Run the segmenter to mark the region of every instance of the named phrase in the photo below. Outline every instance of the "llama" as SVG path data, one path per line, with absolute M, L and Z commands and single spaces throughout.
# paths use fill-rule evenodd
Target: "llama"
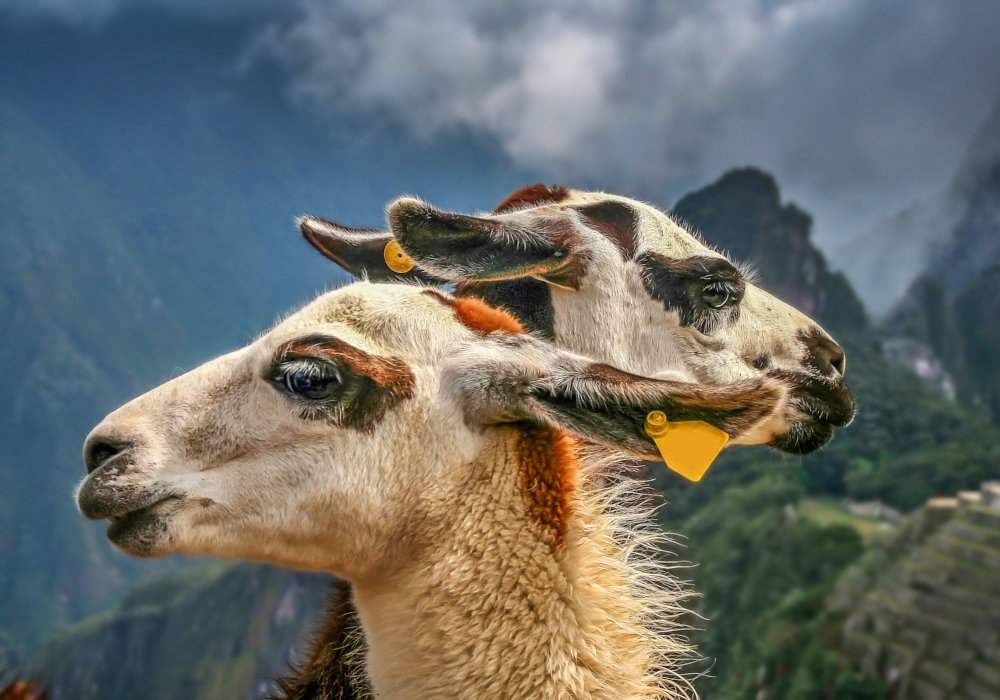
M 745 445 L 794 439 L 810 421 L 788 376 L 749 376 L 718 386 L 636 376 L 558 348 L 532 335 L 519 334 L 517 320 L 474 299 L 458 299 L 422 286 L 357 283 L 320 297 L 241 350 L 222 356 L 127 403 L 94 428 L 83 449 L 88 474 L 76 492 L 82 515 L 111 521 L 107 536 L 122 552 L 142 558 L 177 553 L 240 558 L 333 573 L 351 582 L 367 645 L 366 667 L 374 694 L 381 698 L 627 698 L 684 696 L 678 666 L 690 651 L 670 633 L 683 594 L 643 549 L 653 537 L 645 505 L 625 502 L 635 490 L 589 442 L 649 460 L 658 455 L 643 427 L 648 412 L 661 409 L 672 420 L 705 420 Z
M 753 284 L 751 275 L 711 248 L 667 214 L 647 204 L 619 196 L 535 184 L 513 192 L 490 215 L 475 217 L 438 211 L 420 200 L 404 197 L 388 206 L 389 231 L 354 229 L 309 215 L 298 220 L 301 233 L 316 249 L 354 275 L 375 281 L 414 280 L 437 284 L 455 283 L 458 296 L 473 296 L 510 311 L 530 330 L 553 340 L 557 345 L 636 374 L 719 386 L 750 377 L 774 376 L 792 385 L 800 410 L 814 420 L 803 421 L 795 434 L 777 433 L 773 448 L 800 455 L 819 448 L 831 439 L 835 428 L 847 425 L 854 416 L 854 402 L 843 378 L 846 359 L 842 348 L 816 323 Z M 387 266 L 383 249 L 394 239 L 416 266 L 398 273 Z

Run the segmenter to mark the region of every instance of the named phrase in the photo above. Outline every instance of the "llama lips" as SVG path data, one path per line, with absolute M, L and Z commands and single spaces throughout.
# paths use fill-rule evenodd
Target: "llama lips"
M 107 518 L 112 521 L 106 533 L 109 541 L 123 551 L 134 556 L 155 556 L 154 546 L 163 539 L 168 529 L 169 518 L 163 507 L 167 502 L 182 500 L 177 496 L 168 496 L 147 507 L 120 515 Z
M 122 475 L 111 470 L 99 469 L 88 476 L 81 486 L 77 494 L 77 506 L 82 515 L 90 520 L 121 519 L 134 512 L 151 507 L 175 495 L 171 493 L 166 493 L 161 489 L 155 489 L 125 482 Z

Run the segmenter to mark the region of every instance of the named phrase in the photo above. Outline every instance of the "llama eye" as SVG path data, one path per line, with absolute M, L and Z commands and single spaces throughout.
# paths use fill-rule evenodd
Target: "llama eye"
M 299 361 L 288 364 L 282 368 L 278 379 L 283 390 L 298 397 L 312 401 L 318 401 L 331 398 L 339 391 L 342 383 L 341 378 L 337 370 L 326 362 L 318 361 Z
M 742 290 L 736 285 L 723 282 L 714 282 L 706 285 L 702 291 L 702 299 L 708 306 L 714 309 L 720 309 L 738 303 L 742 297 Z
M 725 306 L 730 300 L 730 294 L 725 288 L 715 285 L 709 285 L 702 291 L 702 297 L 706 304 L 712 308 L 719 309 Z

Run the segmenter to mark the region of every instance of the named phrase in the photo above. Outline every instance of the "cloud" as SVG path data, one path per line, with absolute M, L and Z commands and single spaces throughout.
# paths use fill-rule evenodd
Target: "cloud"
M 512 161 L 551 177 L 636 191 L 649 196 L 676 194 L 735 165 L 756 164 L 774 170 L 789 193 L 818 214 L 821 235 L 833 239 L 944 185 L 977 124 L 1000 90 L 1000 6 L 990 0 L 717 0 L 680 4 L 609 1 L 514 0 L 501 6 L 484 0 L 359 0 L 338 3 L 303 0 L 298 21 L 273 25 L 259 37 L 250 56 L 276 59 L 291 69 L 295 97 L 326 108 L 388 114 L 424 137 L 465 128 L 495 138 Z
M 96 25 L 126 8 L 159 7 L 188 13 L 238 16 L 256 13 L 265 23 L 242 62 L 277 61 L 289 70 L 293 98 L 314 108 L 393 118 L 418 138 L 467 131 L 493 139 L 510 160 L 540 177 L 667 201 L 735 166 L 754 164 L 775 172 L 786 193 L 816 215 L 819 241 L 833 245 L 919 198 L 934 195 L 945 187 L 973 134 L 1000 92 L 1000 6 L 995 0 L 705 0 L 692 3 L 633 0 L 283 0 L 0 0 L 0 10 Z

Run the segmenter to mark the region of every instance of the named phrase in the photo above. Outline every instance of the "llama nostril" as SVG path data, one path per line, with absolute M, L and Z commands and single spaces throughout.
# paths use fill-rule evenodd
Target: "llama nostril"
M 806 346 L 805 364 L 825 377 L 843 378 L 846 367 L 846 358 L 843 349 L 823 331 L 817 327 L 805 332 L 800 333 L 800 338 Z
M 123 452 L 130 447 L 130 443 L 124 441 L 105 438 L 96 437 L 90 439 L 87 443 L 84 449 L 84 461 L 88 474 L 98 469 L 114 457 Z
M 837 345 L 836 351 L 829 361 L 834 371 L 842 377 L 844 376 L 846 369 L 846 357 L 844 351 Z

